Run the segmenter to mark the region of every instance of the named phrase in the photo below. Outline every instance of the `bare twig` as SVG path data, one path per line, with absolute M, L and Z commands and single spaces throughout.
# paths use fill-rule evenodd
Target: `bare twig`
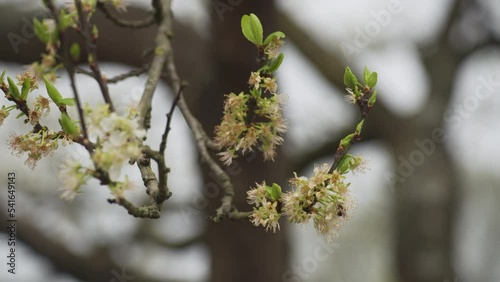
M 211 156 L 208 149 L 215 147 L 197 119 L 192 114 L 183 97 L 179 97 L 178 106 L 194 136 L 196 141 L 196 145 L 201 156 L 201 159 L 213 173 L 224 191 L 221 207 L 217 209 L 216 214 L 212 220 L 216 222 L 231 214 L 233 198 L 234 198 L 234 187 L 228 175 L 217 163 Z M 161 74 L 161 68 L 165 64 L 168 75 L 170 85 L 176 93 L 180 91 L 181 87 L 181 82 L 178 75 L 174 61 L 173 50 L 170 40 L 170 36 L 172 33 L 172 18 L 170 8 L 171 0 L 162 0 L 164 23 L 159 28 L 164 31 L 159 33 L 155 55 L 155 59 L 149 73 L 152 74 L 152 78 L 158 79 Z M 144 115 L 144 125 L 148 127 L 149 123 L 147 116 L 151 109 L 151 102 L 156 82 L 150 84 L 150 78 L 147 83 L 151 88 L 147 87 L 141 101 L 139 109 Z
M 170 47 L 170 38 L 172 34 L 172 16 L 170 8 L 171 0 L 160 0 L 156 9 L 161 9 L 161 20 L 155 41 L 155 50 L 153 60 L 148 72 L 148 77 L 143 95 L 139 104 L 139 112 L 142 120 L 142 124 L 145 129 L 150 129 L 151 107 L 153 96 L 162 72 L 165 67 L 166 58 L 172 51 Z
M 159 218 L 161 213 L 161 204 L 159 205 L 155 203 L 146 206 L 140 207 L 136 206 L 125 198 L 123 197 L 116 197 L 118 198 L 108 199 L 108 202 L 112 204 L 117 204 L 122 206 L 127 210 L 129 214 L 135 217 L 142 218 Z
M 140 171 L 143 181 L 147 193 L 153 201 L 149 204 L 141 207 L 135 205 L 122 196 L 111 199 L 107 199 L 109 203 L 120 205 L 126 209 L 131 216 L 142 218 L 159 218 L 161 214 L 162 205 L 164 201 L 170 197 L 172 193 L 169 190 L 167 184 L 167 176 L 169 169 L 164 162 L 164 158 L 157 152 L 150 149 L 146 145 L 143 149 L 144 155 L 137 160 L 137 165 Z M 159 181 L 157 178 L 151 166 L 150 158 L 153 158 L 158 163 L 159 173 Z
M 97 8 L 101 10 L 108 19 L 109 19 L 118 26 L 127 28 L 136 29 L 145 28 L 153 25 L 156 21 L 155 14 L 153 13 L 149 14 L 146 19 L 134 21 L 130 21 L 118 18 L 112 14 L 103 2 L 98 1 L 97 4 Z
M 75 69 L 75 73 L 79 74 L 83 74 L 89 77 L 94 78 L 95 78 L 95 76 L 93 72 L 78 66 L 76 66 Z
M 116 83 L 131 77 L 135 76 L 139 76 L 143 74 L 149 69 L 150 65 L 151 64 L 147 64 L 120 75 L 118 75 L 114 77 L 107 80 L 108 83 Z
M 163 155 L 165 151 L 166 147 L 167 139 L 171 128 L 171 124 L 173 113 L 180 99 L 183 90 L 185 86 L 185 84 L 181 84 L 181 86 L 176 95 L 172 103 L 170 110 L 167 114 L 167 122 L 165 130 L 162 136 L 162 141 L 160 145 L 159 152 Z
M 116 76 L 106 80 L 108 84 L 112 84 L 117 83 L 131 77 L 135 76 L 139 76 L 145 73 L 149 69 L 150 65 L 151 64 L 147 64 L 135 69 L 133 69 L 127 72 Z M 93 72 L 80 67 L 76 67 L 75 69 L 76 73 L 83 74 L 93 78 L 95 78 L 95 76 Z
M 222 199 L 222 204 L 217 210 L 215 216 L 211 218 L 214 222 L 218 222 L 231 214 L 232 206 L 234 195 L 234 187 L 228 175 L 217 163 L 211 156 L 208 150 L 209 139 L 201 124 L 194 116 L 191 112 L 184 99 L 181 97 L 178 103 L 178 106 L 184 117 L 195 138 L 197 147 L 200 154 L 202 162 L 206 164 L 208 168 L 212 171 L 224 191 L 224 195 Z M 168 69 L 172 86 L 175 89 L 180 89 L 180 82 L 173 59 L 173 56 L 169 56 L 167 62 Z M 171 48 L 170 43 L 169 46 Z
M 115 111 L 112 101 L 110 97 L 107 82 L 103 79 L 100 68 L 97 62 L 97 55 L 96 46 L 95 42 L 96 38 L 93 38 L 92 32 L 88 22 L 87 21 L 87 14 L 83 10 L 81 0 L 75 0 L 75 4 L 78 14 L 81 33 L 85 40 L 86 48 L 89 55 L 89 65 L 99 86 L 103 96 L 105 102 L 109 105 L 110 111 Z
M 77 108 L 78 114 L 80 119 L 80 123 L 84 138 L 87 139 L 89 138 L 86 126 L 86 124 L 83 112 L 83 107 L 82 107 L 80 98 L 76 85 L 74 68 L 71 66 L 67 66 L 67 68 L 71 84 L 71 87 L 75 97 Z

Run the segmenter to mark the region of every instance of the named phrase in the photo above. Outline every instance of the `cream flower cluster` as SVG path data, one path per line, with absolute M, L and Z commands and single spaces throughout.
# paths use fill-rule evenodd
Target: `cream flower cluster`
M 35 125 L 39 122 L 42 117 L 46 117 L 49 114 L 50 110 L 50 100 L 42 96 L 37 96 L 35 104 L 32 110 L 30 110 L 28 119 L 31 125 Z
M 61 167 L 58 173 L 59 178 L 63 186 L 60 190 L 62 191 L 61 198 L 68 201 L 72 201 L 80 191 L 81 186 L 87 183 L 91 176 L 90 173 L 91 170 L 85 167 L 77 160 L 69 157 Z
M 8 141 L 9 146 L 13 154 L 19 157 L 26 153 L 29 155 L 25 162 L 31 169 L 34 169 L 37 163 L 41 158 L 53 155 L 58 146 L 59 139 L 68 140 L 73 141 L 68 137 L 66 137 L 64 133 L 51 131 L 47 130 L 48 131 L 41 131 L 37 133 L 30 132 L 23 135 L 17 135 L 12 133 Z
M 252 223 L 256 226 L 262 225 L 267 231 L 272 229 L 274 233 L 278 229 L 280 229 L 279 220 L 281 215 L 277 209 L 280 204 L 278 199 L 272 199 L 281 196 L 281 188 L 279 188 L 279 192 L 273 194 L 272 189 L 276 189 L 278 185 L 274 184 L 273 186 L 267 186 L 265 182 L 263 182 L 247 192 L 247 198 L 249 204 L 254 205 L 254 210 L 250 218 Z
M 328 173 L 329 167 L 326 163 L 320 166 L 316 166 L 314 170 L 314 175 L 310 178 L 296 176 L 289 181 L 295 189 L 283 195 L 282 199 L 283 207 L 283 211 L 289 218 L 291 222 L 298 223 L 305 223 L 312 219 L 315 227 L 319 234 L 323 235 L 329 240 L 335 239 L 342 222 L 349 216 L 350 212 L 353 208 L 353 202 L 349 196 L 348 189 L 349 183 L 345 183 L 345 176 L 336 170 L 332 174 Z
M 94 108 L 85 107 L 85 115 L 87 119 L 89 133 L 96 138 L 96 147 L 92 156 L 92 160 L 97 168 L 108 172 L 113 181 L 119 177 L 124 162 L 141 156 L 141 147 L 142 141 L 146 134 L 146 132 L 140 125 L 134 110 L 129 110 L 128 115 L 124 116 L 119 115 L 115 112 L 110 112 L 108 104 L 101 104 Z
M 135 185 L 131 182 L 126 175 L 124 181 L 118 181 L 122 167 L 126 161 L 140 157 L 142 153 L 141 151 L 142 141 L 147 132 L 140 126 L 135 109 L 129 109 L 128 114 L 123 116 L 109 110 L 109 105 L 105 104 L 101 104 L 92 108 L 87 105 L 84 110 L 85 117 L 88 124 L 88 131 L 95 144 L 94 150 L 91 156 L 93 167 L 84 166 L 79 160 L 69 159 L 62 165 L 59 173 L 59 177 L 63 185 L 61 198 L 71 201 L 80 191 L 81 186 L 85 184 L 98 171 L 104 171 L 108 173 L 111 181 L 108 186 L 111 192 L 116 196 L 121 196 L 126 190 L 130 189 Z
M 361 157 L 348 159 L 349 168 L 342 171 L 336 170 L 332 173 L 329 173 L 329 167 L 326 163 L 320 166 L 315 167 L 313 176 L 309 178 L 296 176 L 289 181 L 293 187 L 292 191 L 282 194 L 281 189 L 276 183 L 271 186 L 267 186 L 265 182 L 258 184 L 253 188 L 247 192 L 247 202 L 255 207 L 250 217 L 251 222 L 256 226 L 262 225 L 267 230 L 274 230 L 279 229 L 279 220 L 282 215 L 286 215 L 291 223 L 306 223 L 312 220 L 315 228 L 319 234 L 323 235 L 327 240 L 332 241 L 336 238 L 342 224 L 349 216 L 354 207 L 353 201 L 350 196 L 348 191 L 349 183 L 346 183 L 344 174 L 350 171 L 356 170 L 361 164 Z
M 0 126 L 4 124 L 3 123 L 7 117 L 8 117 L 10 113 L 10 109 L 6 107 L 4 106 L 6 105 L 2 105 L 2 108 L 0 108 Z
M 274 160 L 276 153 L 276 147 L 284 142 L 282 135 L 286 132 L 287 126 L 283 116 L 282 106 L 284 102 L 284 96 L 276 94 L 278 87 L 275 78 L 265 77 L 261 77 L 258 72 L 252 72 L 248 82 L 253 89 L 250 94 L 242 92 L 238 94 L 232 93 L 226 95 L 226 100 L 224 106 L 224 114 L 220 125 L 215 128 L 215 143 L 223 151 L 219 154 L 222 160 L 226 165 L 230 165 L 233 158 L 238 157 L 238 152 L 243 154 L 248 151 L 252 151 L 256 148 L 262 152 L 265 160 Z

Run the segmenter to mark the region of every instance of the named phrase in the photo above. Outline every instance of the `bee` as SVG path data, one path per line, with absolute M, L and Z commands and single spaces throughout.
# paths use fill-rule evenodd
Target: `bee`
M 338 204 L 337 207 L 337 216 L 342 217 L 346 218 L 347 212 L 343 205 L 342 204 Z

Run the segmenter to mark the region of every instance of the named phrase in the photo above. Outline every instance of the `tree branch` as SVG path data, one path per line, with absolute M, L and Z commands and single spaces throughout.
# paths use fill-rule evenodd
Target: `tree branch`
M 172 14 L 170 8 L 171 0 L 163 0 L 158 1 L 156 9 L 160 9 L 159 16 L 160 19 L 159 26 L 155 41 L 155 48 L 153 60 L 148 72 L 148 76 L 144 92 L 139 104 L 139 110 L 142 121 L 142 124 L 145 129 L 150 129 L 151 109 L 152 101 L 154 93 L 163 70 L 165 67 L 165 63 L 168 56 L 171 56 L 172 49 L 170 43 L 170 38 L 172 35 Z
M 353 134 L 354 134 L 347 144 L 344 145 L 340 144 L 339 145 L 336 152 L 334 156 L 334 161 L 328 172 L 330 174 L 334 172 L 339 166 L 341 162 L 347 154 L 350 149 L 354 144 L 360 140 L 360 136 L 362 129 L 358 133 L 358 127 L 356 130 Z M 361 114 L 361 118 L 360 122 L 365 121 L 372 107 L 369 103 L 370 98 L 375 93 L 369 88 L 365 88 L 363 95 L 360 100 L 356 100 L 356 104 L 359 106 Z
M 127 28 L 136 29 L 145 28 L 151 26 L 156 23 L 155 13 L 151 13 L 148 17 L 142 20 L 132 21 L 121 19 L 113 15 L 106 6 L 103 2 L 98 1 L 97 4 L 97 8 L 102 11 L 105 16 L 114 23 L 118 26 Z
M 293 163 L 292 171 L 298 172 L 304 170 L 307 166 L 313 162 L 318 159 L 326 156 L 330 156 L 337 148 L 339 143 L 339 136 L 346 136 L 352 132 L 352 127 L 344 128 L 341 133 L 335 134 L 328 138 L 323 143 L 313 147 L 308 151 L 294 158 Z M 364 133 L 362 140 L 366 141 L 376 139 L 375 137 Z
M 211 156 L 208 149 L 215 147 L 202 127 L 201 123 L 197 120 L 191 112 L 184 99 L 180 97 L 178 102 L 178 106 L 184 117 L 196 140 L 196 145 L 201 156 L 202 161 L 213 173 L 224 191 L 221 206 L 217 209 L 216 214 L 212 219 L 216 223 L 231 214 L 234 195 L 234 187 L 228 175 L 217 163 Z M 156 59 L 153 65 L 157 65 L 158 70 L 165 62 L 170 84 L 175 93 L 182 92 L 182 86 L 176 68 L 174 61 L 173 50 L 170 40 L 170 36 L 160 36 L 157 40 Z M 162 3 L 164 20 L 167 24 L 162 24 L 163 35 L 171 35 L 172 22 L 170 7 L 171 1 L 167 0 L 163 0 Z M 140 104 L 141 113 L 147 113 L 151 107 L 152 92 L 146 92 Z M 160 73 L 152 72 L 154 79 Z M 149 124 L 145 122 L 145 125 Z
M 117 83 L 128 78 L 135 76 L 139 76 L 143 74 L 149 69 L 150 66 L 149 63 L 138 68 L 131 70 L 130 71 L 114 77 L 106 80 L 108 81 L 106 82 L 113 84 L 113 83 Z
M 162 136 L 162 141 L 160 145 L 159 152 L 163 156 L 165 151 L 168 135 L 169 133 L 171 128 L 171 124 L 173 113 L 180 99 L 183 90 L 186 85 L 185 84 L 181 84 L 181 86 L 178 91 L 172 103 L 170 110 L 167 114 L 167 122 L 165 130 Z
M 104 99 L 107 104 L 109 104 L 110 111 L 114 112 L 115 110 L 111 99 L 109 94 L 109 90 L 106 82 L 103 78 L 101 72 L 97 59 L 97 53 L 95 41 L 98 40 L 94 36 L 86 19 L 87 15 L 83 10 L 81 0 L 75 0 L 75 4 L 78 14 L 80 27 L 80 31 L 85 41 L 87 51 L 89 55 L 89 65 L 91 69 L 94 74 L 95 79 L 98 83 Z
M 112 84 L 117 83 L 131 77 L 135 76 L 139 76 L 145 73 L 149 69 L 150 65 L 146 64 L 138 68 L 133 69 L 129 71 L 106 80 L 108 84 Z M 79 74 L 83 74 L 93 78 L 95 78 L 95 77 L 94 73 L 85 69 L 80 67 L 75 67 L 75 72 Z

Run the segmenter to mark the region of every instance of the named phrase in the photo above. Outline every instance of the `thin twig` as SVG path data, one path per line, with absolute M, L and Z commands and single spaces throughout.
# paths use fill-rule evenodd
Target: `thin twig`
M 78 74 L 83 74 L 92 78 L 95 78 L 95 76 L 93 72 L 85 69 L 81 67 L 77 66 L 75 68 L 75 72 Z
M 221 206 L 217 209 L 216 214 L 212 219 L 214 222 L 218 222 L 224 218 L 230 215 L 234 196 L 234 187 L 228 175 L 211 156 L 208 149 L 208 144 L 210 144 L 208 136 L 200 123 L 191 112 L 184 99 L 181 96 L 178 105 L 178 106 L 182 113 L 195 138 L 197 147 L 200 154 L 202 162 L 206 164 L 208 168 L 212 171 L 224 191 L 224 195 L 221 201 L 222 202 Z M 177 73 L 173 58 L 173 54 L 170 50 L 170 54 L 167 58 L 167 67 L 170 77 L 170 81 L 173 88 L 178 90 L 181 86 L 180 80 Z M 172 47 L 169 42 L 168 47 L 172 51 Z
M 97 8 L 98 8 L 103 12 L 105 16 L 118 26 L 127 28 L 136 29 L 144 28 L 149 27 L 156 23 L 156 19 L 154 13 L 149 14 L 146 18 L 142 20 L 132 21 L 121 19 L 113 15 L 106 6 L 103 2 L 98 1 L 97 4 Z
M 101 90 L 105 102 L 109 105 L 110 111 L 114 112 L 115 110 L 111 99 L 109 94 L 109 90 L 106 82 L 103 78 L 101 72 L 97 59 L 97 52 L 96 47 L 92 33 L 89 24 L 86 19 L 87 19 L 87 15 L 83 10 L 81 0 L 75 0 L 75 4 L 78 14 L 81 33 L 85 40 L 86 48 L 89 55 L 90 59 L 88 63 Z
M 131 77 L 135 76 L 139 76 L 143 74 L 149 69 L 150 65 L 149 63 L 138 68 L 114 77 L 107 80 L 108 83 L 116 83 Z
M 213 173 L 224 191 L 221 207 L 217 209 L 216 214 L 212 220 L 216 222 L 231 214 L 232 206 L 234 195 L 234 187 L 230 180 L 229 176 L 210 155 L 209 148 L 214 148 L 213 144 L 200 123 L 191 112 L 184 99 L 180 97 L 178 102 L 178 106 L 194 136 L 196 141 L 196 145 L 201 156 L 201 159 Z M 172 17 L 170 8 L 171 0 L 162 0 L 163 12 L 164 20 L 165 24 L 160 26 L 159 36 L 156 40 L 157 46 L 155 50 L 155 59 L 149 72 L 153 78 L 158 79 L 161 75 L 162 68 L 166 63 L 166 70 L 169 76 L 169 82 L 174 91 L 178 92 L 182 86 L 174 61 L 173 50 L 170 40 L 172 32 Z M 150 78 L 147 84 L 153 89 L 146 89 L 140 103 L 139 111 L 143 114 L 145 127 L 150 125 L 146 115 L 151 111 L 151 102 L 156 81 L 150 85 Z M 160 32 L 163 27 L 163 33 Z
M 135 76 L 139 76 L 145 73 L 146 73 L 150 66 L 150 64 L 146 64 L 140 67 L 118 75 L 109 79 L 107 79 L 107 84 L 112 84 L 117 83 L 131 77 Z M 90 77 L 95 78 L 95 76 L 93 72 L 85 69 L 81 67 L 76 67 L 75 71 L 79 74 L 83 74 Z
M 80 100 L 78 91 L 76 86 L 75 75 L 74 69 L 72 67 L 68 66 L 67 68 L 70 80 L 72 90 L 74 94 L 76 102 L 77 109 L 80 120 L 81 127 L 83 134 L 84 138 L 88 140 L 89 136 L 87 131 L 86 124 L 83 112 L 83 108 L 81 104 L 81 100 Z
M 354 135 L 350 140 L 345 146 L 338 146 L 337 150 L 334 156 L 334 161 L 328 172 L 330 174 L 334 172 L 338 167 L 352 146 L 354 144 L 360 140 L 360 136 L 355 132 Z M 361 114 L 361 120 L 366 119 L 371 108 L 368 102 L 370 98 L 373 94 L 370 89 L 367 89 L 361 99 L 357 101 L 357 105 L 359 106 Z
M 127 210 L 129 214 L 135 217 L 142 218 L 159 218 L 161 214 L 161 205 L 154 203 L 153 204 L 141 207 L 136 206 L 125 198 L 123 197 L 119 197 L 112 199 L 108 199 L 108 202 L 112 204 L 117 204 L 122 206 Z
M 139 104 L 139 111 L 143 126 L 146 130 L 150 128 L 151 108 L 153 96 L 162 72 L 165 67 L 166 58 L 172 50 L 170 47 L 170 38 L 172 34 L 172 16 L 170 8 L 171 0 L 160 0 L 156 9 L 161 9 L 161 19 L 155 41 L 155 49 L 153 60 L 148 72 L 148 77 L 142 97 Z
M 165 130 L 162 136 L 162 141 L 160 145 L 159 152 L 163 155 L 165 151 L 168 135 L 171 129 L 171 123 L 173 114 L 182 94 L 182 92 L 185 86 L 185 84 L 181 84 L 181 86 L 178 91 L 172 103 L 170 110 L 167 114 L 167 122 Z

